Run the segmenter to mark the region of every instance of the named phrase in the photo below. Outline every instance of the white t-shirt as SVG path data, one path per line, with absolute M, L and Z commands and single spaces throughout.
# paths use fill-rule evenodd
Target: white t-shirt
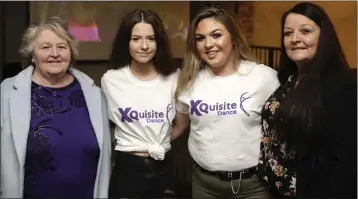
M 104 74 L 101 80 L 101 85 L 107 99 L 109 119 L 116 124 L 115 131 L 115 136 L 117 143 L 114 150 L 123 151 L 148 152 L 150 156 L 157 160 L 163 160 L 166 152 L 171 149 L 170 142 L 171 126 L 175 115 L 175 111 L 173 95 L 179 71 L 176 72 L 166 77 L 160 74 L 153 80 L 149 81 L 141 81 L 133 76 L 128 66 L 115 70 L 110 70 Z
M 259 158 L 259 152 L 261 133 L 261 109 L 268 98 L 278 87 L 277 72 L 267 66 L 248 61 L 242 61 L 238 69 L 238 73 L 225 77 L 216 76 L 209 67 L 200 71 L 191 89 L 180 94 L 176 106 L 177 111 L 189 115 L 191 122 L 190 133 L 188 143 L 189 151 L 193 159 L 203 168 L 210 171 L 240 171 L 257 165 Z

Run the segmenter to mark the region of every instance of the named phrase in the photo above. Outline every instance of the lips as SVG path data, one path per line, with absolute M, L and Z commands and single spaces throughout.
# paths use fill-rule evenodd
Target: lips
M 63 61 L 59 60 L 55 60 L 51 61 L 48 61 L 48 63 L 61 63 Z
M 210 58 L 215 58 L 215 57 L 219 51 L 208 51 L 204 53 Z
M 145 56 L 152 54 L 150 53 L 137 53 L 137 54 Z
M 303 50 L 307 48 L 299 47 L 301 48 L 292 48 L 292 50 Z

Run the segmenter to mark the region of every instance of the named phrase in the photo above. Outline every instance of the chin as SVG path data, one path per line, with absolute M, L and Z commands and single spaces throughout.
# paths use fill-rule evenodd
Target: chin
M 299 62 L 302 61 L 307 60 L 307 56 L 305 55 L 293 55 L 289 57 L 291 58 L 291 60 L 295 62 Z
M 62 69 L 48 70 L 47 73 L 51 75 L 61 75 L 66 73 L 68 68 L 64 68 Z
M 136 63 L 137 62 L 141 64 L 146 64 L 150 62 L 151 60 L 152 62 L 152 58 L 148 59 L 136 59 Z
M 212 68 L 218 68 L 222 67 L 222 64 L 217 62 L 205 62 Z

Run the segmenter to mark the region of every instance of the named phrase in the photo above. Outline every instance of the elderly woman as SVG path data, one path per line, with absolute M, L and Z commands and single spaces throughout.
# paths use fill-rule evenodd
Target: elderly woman
M 15 77 L 6 79 L 1 84 L 1 197 L 6 198 L 66 198 L 70 197 L 83 198 L 107 198 L 110 170 L 110 136 L 106 105 L 99 88 L 94 85 L 93 80 L 83 73 L 73 68 L 77 53 L 76 42 L 66 31 L 64 22 L 58 18 L 51 18 L 37 25 L 31 26 L 25 31 L 20 51 L 23 58 L 23 64 L 26 68 Z

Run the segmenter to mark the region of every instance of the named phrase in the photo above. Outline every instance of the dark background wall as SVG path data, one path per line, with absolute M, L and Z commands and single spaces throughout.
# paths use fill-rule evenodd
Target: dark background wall
M 12 2 L 0 2 L 0 81 L 7 77 L 15 75 L 21 69 L 20 62 L 20 56 L 18 50 L 20 46 L 21 40 L 22 35 L 29 24 L 29 2 Z M 93 78 L 99 86 L 101 76 L 104 74 L 107 69 L 107 60 L 93 60 L 91 61 L 79 61 L 76 67 L 80 70 L 84 72 Z M 192 17 L 203 5 L 207 5 L 210 3 L 200 2 L 190 2 L 190 13 Z M 173 62 L 179 66 L 180 66 L 182 61 L 178 59 Z

